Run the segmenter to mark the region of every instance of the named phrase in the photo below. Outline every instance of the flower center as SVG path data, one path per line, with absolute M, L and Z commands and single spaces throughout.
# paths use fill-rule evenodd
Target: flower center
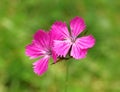
M 52 54 L 51 50 L 47 50 L 49 51 L 46 51 L 46 54 L 50 56 Z
M 75 43 L 76 40 L 75 37 L 71 37 L 70 39 L 72 43 Z
M 49 56 L 53 55 L 52 54 L 51 50 L 47 49 L 41 52 L 44 53 L 42 54 Z

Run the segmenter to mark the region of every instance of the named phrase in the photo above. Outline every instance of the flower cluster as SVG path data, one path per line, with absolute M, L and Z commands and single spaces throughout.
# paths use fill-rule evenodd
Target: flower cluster
M 80 34 L 84 31 L 86 27 L 85 23 L 83 19 L 77 16 L 78 17 L 73 18 L 70 22 L 70 31 L 69 31 L 65 22 L 58 21 L 54 23 L 51 27 L 50 31 L 48 32 L 47 32 L 43 30 L 38 30 L 35 34 L 31 44 L 27 45 L 26 48 L 26 55 L 30 57 L 32 59 L 40 57 L 40 59 L 34 63 L 33 62 L 33 67 L 34 71 L 37 75 L 41 75 L 45 72 L 47 71 L 48 67 L 48 63 L 50 58 L 52 57 L 54 62 L 52 63 L 56 63 L 59 57 L 60 58 L 66 58 L 66 56 L 72 57 L 72 58 L 76 59 L 80 59 L 85 58 L 85 57 L 87 53 L 88 49 L 93 47 L 95 43 L 95 39 L 92 35 L 82 36 L 84 37 L 79 37 Z

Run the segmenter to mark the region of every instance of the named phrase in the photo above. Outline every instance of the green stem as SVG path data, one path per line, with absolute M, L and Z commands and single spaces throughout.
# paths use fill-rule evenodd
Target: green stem
M 65 62 L 66 64 L 66 71 L 65 84 L 65 92 L 69 91 L 68 90 L 69 78 L 69 62 Z

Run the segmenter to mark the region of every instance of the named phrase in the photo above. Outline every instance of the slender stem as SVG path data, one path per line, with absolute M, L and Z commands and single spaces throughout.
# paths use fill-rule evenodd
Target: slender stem
M 65 62 L 66 64 L 66 71 L 65 84 L 65 92 L 69 91 L 68 90 L 69 78 L 69 62 Z

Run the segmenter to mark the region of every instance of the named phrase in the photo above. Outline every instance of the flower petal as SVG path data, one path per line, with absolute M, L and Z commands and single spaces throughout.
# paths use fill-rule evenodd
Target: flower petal
M 95 45 L 95 38 L 91 35 L 87 35 L 89 36 L 80 37 L 82 38 L 77 38 L 76 42 L 74 42 L 78 45 L 80 45 L 78 46 L 82 49 L 86 49 L 91 48 Z
M 54 45 L 53 49 L 56 53 L 58 55 L 62 57 L 63 56 L 64 58 L 67 54 L 71 46 L 71 43 L 66 40 L 64 41 L 56 40 L 54 41 Z
M 83 19 L 79 17 L 77 17 L 73 18 L 70 22 L 71 34 L 73 38 L 74 36 L 74 38 L 78 36 L 82 31 L 85 31 L 83 30 L 87 27 L 86 26 Z
M 52 30 L 49 31 L 50 39 L 50 45 L 52 49 L 53 45 L 53 41 L 56 40 L 60 40 L 60 38 L 61 40 L 60 35 L 56 34 L 58 33 Z
M 50 37 L 48 32 L 42 31 L 44 30 L 40 30 L 36 32 L 34 36 L 34 39 L 36 42 L 37 43 L 44 49 L 49 48 Z
M 87 53 L 87 49 L 81 49 L 78 45 L 74 43 L 72 46 L 71 52 L 71 56 L 76 59 L 80 59 L 85 58 Z
M 68 32 L 67 26 L 65 22 L 56 22 L 52 25 L 51 29 L 55 35 L 56 35 L 60 38 L 62 39 L 67 38 L 69 38 L 70 34 L 69 36 L 69 30 Z
M 58 56 L 53 50 L 52 52 L 52 57 L 55 64 L 57 60 L 57 56 Z
M 33 41 L 32 44 L 27 45 L 26 47 L 26 51 L 25 52 L 28 57 L 29 55 L 31 59 L 36 58 L 42 55 L 43 55 L 42 50 L 42 48 Z
M 47 71 L 48 67 L 48 62 L 49 58 L 47 57 L 48 58 L 44 57 L 42 58 L 34 63 L 33 62 L 33 67 L 34 71 L 37 75 L 41 75 Z

